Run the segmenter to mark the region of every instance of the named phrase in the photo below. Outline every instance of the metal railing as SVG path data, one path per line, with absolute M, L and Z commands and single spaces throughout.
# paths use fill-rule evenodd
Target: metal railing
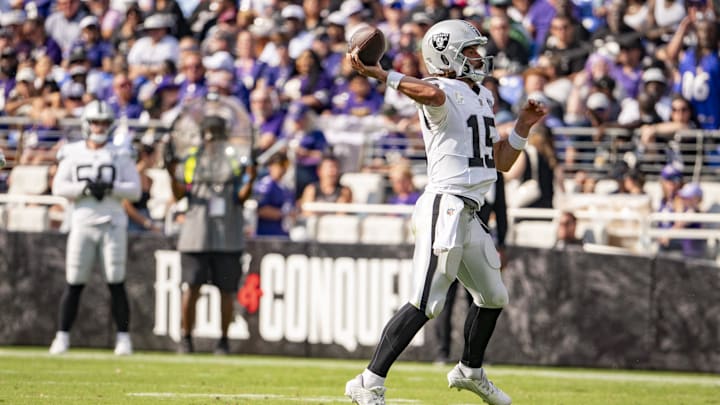
M 0 116 L 0 146 L 6 155 L 7 163 L 6 169 L 10 169 L 19 163 L 26 149 L 34 149 L 44 151 L 50 151 L 61 142 L 81 139 L 81 122 L 79 118 L 66 118 L 60 119 L 55 127 L 47 128 L 39 122 L 26 117 Z M 118 119 L 114 127 L 114 133 L 118 134 L 122 133 L 137 139 L 141 137 L 150 130 L 155 131 L 159 134 L 167 131 L 169 127 L 163 122 L 156 119 L 147 120 L 127 119 Z

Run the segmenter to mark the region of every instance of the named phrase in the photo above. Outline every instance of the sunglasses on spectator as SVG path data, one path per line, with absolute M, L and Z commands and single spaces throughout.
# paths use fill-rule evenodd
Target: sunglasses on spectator
M 679 107 L 672 106 L 671 109 L 672 112 L 685 112 L 689 111 L 689 108 L 685 106 Z

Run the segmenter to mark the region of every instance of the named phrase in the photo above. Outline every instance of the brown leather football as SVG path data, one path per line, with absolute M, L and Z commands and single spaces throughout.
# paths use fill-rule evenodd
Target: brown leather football
M 366 65 L 372 66 L 376 65 L 386 50 L 386 41 L 383 33 L 377 28 L 369 25 L 360 28 L 353 34 L 348 45 L 349 52 L 353 53 L 354 49 L 358 49 L 358 55 L 360 60 Z

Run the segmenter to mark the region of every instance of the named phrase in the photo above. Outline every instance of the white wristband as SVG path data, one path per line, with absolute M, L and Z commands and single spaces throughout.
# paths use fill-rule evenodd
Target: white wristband
M 388 74 L 386 82 L 388 86 L 396 90 L 397 90 L 400 84 L 400 82 L 405 75 L 399 72 L 392 70 L 388 72 Z
M 519 150 L 524 150 L 526 146 L 528 141 L 527 138 L 522 137 L 513 129 L 511 133 L 508 138 L 509 143 L 514 149 Z

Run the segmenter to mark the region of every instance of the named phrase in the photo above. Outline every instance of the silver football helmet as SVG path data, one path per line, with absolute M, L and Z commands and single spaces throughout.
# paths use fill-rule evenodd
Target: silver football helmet
M 462 54 L 463 49 L 470 47 L 477 47 L 479 55 L 484 55 L 485 51 L 482 47 L 487 44 L 488 40 L 475 26 L 464 20 L 451 19 L 439 22 L 431 27 L 424 36 L 422 43 L 422 54 L 429 74 L 442 75 L 454 73 L 455 78 L 469 78 L 476 82 L 481 81 L 483 77 L 489 74 L 492 68 L 492 57 L 468 58 Z M 473 61 L 482 60 L 482 68 L 474 68 Z
M 81 118 L 81 129 L 83 137 L 97 143 L 104 143 L 108 141 L 109 136 L 112 131 L 112 125 L 115 119 L 114 113 L 110 106 L 106 102 L 98 100 L 93 100 L 85 106 Z M 93 133 L 90 126 L 90 122 L 104 122 L 108 123 L 107 129 L 101 133 Z

